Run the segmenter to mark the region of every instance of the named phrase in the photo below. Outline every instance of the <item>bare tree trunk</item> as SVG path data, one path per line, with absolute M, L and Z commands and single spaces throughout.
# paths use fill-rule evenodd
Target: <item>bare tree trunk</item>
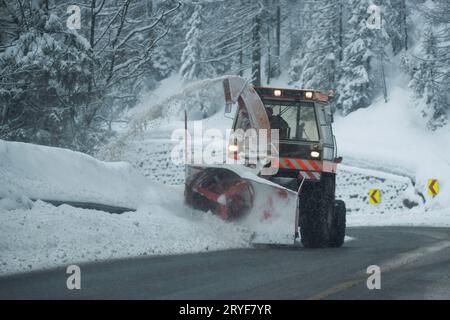
M 274 76 L 279 76 L 281 72 L 281 19 L 281 11 L 280 0 L 276 0 L 276 38 L 275 55 L 274 72 Z
M 383 51 L 384 49 L 380 43 L 379 63 L 380 62 L 382 82 L 383 92 L 383 94 L 385 102 L 386 104 L 388 101 L 388 96 L 386 79 L 384 67 L 384 58 Z M 382 16 L 381 21 L 383 21 L 383 17 Z
M 95 10 L 96 6 L 96 0 L 91 0 L 91 16 L 90 35 L 90 45 L 92 49 L 94 46 L 95 27 L 96 18 L 96 14 Z
M 406 0 L 402 0 L 402 4 L 401 2 L 402 8 L 403 22 L 404 40 L 404 48 L 406 52 L 408 49 L 408 41 L 409 39 L 407 25 L 407 15 Z
M 380 56 L 381 74 L 382 80 L 383 94 L 385 102 L 386 104 L 388 101 L 388 96 L 386 79 L 384 67 L 384 60 L 381 53 Z
M 96 0 L 91 0 L 91 19 L 90 32 L 90 36 L 91 58 L 90 66 L 91 78 L 88 86 L 88 90 L 89 96 L 91 95 L 94 82 L 94 61 L 93 63 L 94 57 L 95 33 L 96 14 L 95 10 L 96 6 Z
M 271 39 L 270 35 L 271 33 L 270 26 L 267 26 L 267 39 L 268 43 L 267 54 L 267 82 L 268 86 L 272 77 L 272 68 L 273 70 L 271 55 L 272 55 L 271 48 Z
M 343 58 L 343 46 L 344 48 L 343 39 L 343 6 L 342 1 L 343 0 L 339 1 L 339 24 L 339 61 L 342 62 Z
M 6 118 L 8 111 L 8 107 L 6 103 L 4 103 L 2 110 L 2 114 L 1 121 L 0 125 L 4 125 L 5 123 Z
M 241 31 L 240 41 L 239 58 L 239 76 L 243 77 L 243 36 Z
M 261 41 L 260 37 L 261 23 L 261 18 L 259 13 L 254 19 L 253 37 L 252 38 L 253 42 L 252 57 L 252 81 L 255 86 L 261 86 Z
M 149 1 L 147 0 L 147 4 L 146 8 L 147 12 L 147 17 L 150 18 L 152 17 L 154 7 L 153 9 L 153 1 L 151 0 Z

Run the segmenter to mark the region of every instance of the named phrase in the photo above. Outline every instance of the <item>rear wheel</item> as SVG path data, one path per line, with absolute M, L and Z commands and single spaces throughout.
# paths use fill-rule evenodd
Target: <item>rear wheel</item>
M 300 224 L 301 240 L 304 247 L 313 248 L 317 248 L 328 247 L 330 243 L 334 212 L 335 194 L 335 175 L 323 174 L 322 178 L 320 182 L 309 182 L 304 185 L 299 198 L 300 212 Z
M 346 227 L 346 209 L 345 202 L 341 200 L 335 200 L 335 207 L 332 226 L 329 243 L 330 247 L 341 247 L 344 243 Z

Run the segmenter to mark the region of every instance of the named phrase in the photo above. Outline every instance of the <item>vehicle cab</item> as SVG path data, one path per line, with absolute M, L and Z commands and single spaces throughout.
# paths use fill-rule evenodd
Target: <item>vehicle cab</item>
M 313 90 L 288 89 L 261 87 L 254 87 L 264 106 L 272 130 L 278 129 L 278 158 L 276 165 L 278 169 L 276 176 L 270 179 L 285 186 L 293 183 L 292 190 L 297 187 L 299 178 L 316 181 L 320 181 L 323 170 L 335 174 L 336 162 L 340 161 L 336 157 L 336 145 L 332 127 L 333 118 L 332 114 L 330 96 Z M 250 122 L 244 109 L 238 109 L 233 124 L 233 130 L 241 129 L 247 130 Z M 288 178 L 296 180 L 283 182 L 279 178 Z

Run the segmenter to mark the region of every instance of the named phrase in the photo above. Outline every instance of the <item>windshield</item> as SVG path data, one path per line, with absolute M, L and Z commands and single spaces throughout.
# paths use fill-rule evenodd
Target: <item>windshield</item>
M 307 102 L 300 102 L 292 103 L 268 101 L 265 104 L 266 110 L 270 123 L 272 129 L 278 129 L 280 140 L 311 141 L 319 141 L 319 136 L 314 104 Z

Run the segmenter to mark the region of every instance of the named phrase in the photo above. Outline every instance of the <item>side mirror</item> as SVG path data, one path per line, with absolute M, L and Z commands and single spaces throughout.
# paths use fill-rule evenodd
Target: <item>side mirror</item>
M 335 158 L 333 162 L 338 164 L 341 163 L 342 163 L 343 159 L 343 157 L 341 156 L 336 158 Z
M 223 84 L 224 96 L 226 104 L 225 110 L 225 114 L 227 114 L 231 113 L 233 104 L 231 90 L 230 83 L 230 79 L 227 78 L 223 80 Z
M 227 114 L 231 113 L 233 104 L 231 103 L 227 103 L 225 107 L 225 113 Z

